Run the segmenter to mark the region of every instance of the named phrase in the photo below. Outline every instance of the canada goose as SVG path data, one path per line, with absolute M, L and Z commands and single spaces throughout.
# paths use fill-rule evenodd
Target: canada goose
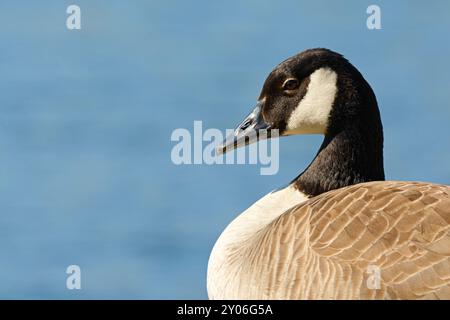
M 326 49 L 310 49 L 285 60 L 270 73 L 264 84 L 255 110 L 236 130 L 233 139 L 225 141 L 218 151 L 225 152 L 243 144 L 248 130 L 279 129 L 280 135 L 305 134 L 324 134 L 324 140 L 316 156 L 309 166 L 285 188 L 270 193 L 258 201 L 232 221 L 217 240 L 209 259 L 207 280 L 208 296 L 213 299 L 450 299 L 450 187 L 431 183 L 384 181 L 382 124 L 375 96 L 370 86 L 356 68 L 341 55 Z M 380 278 L 379 287 L 370 287 L 367 282 L 372 270 L 376 270 Z

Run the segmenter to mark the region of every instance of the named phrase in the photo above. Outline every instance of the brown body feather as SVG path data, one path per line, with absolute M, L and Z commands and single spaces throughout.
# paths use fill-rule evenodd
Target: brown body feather
M 252 299 L 450 299 L 450 187 L 428 183 L 383 181 L 360 184 L 324 193 L 290 209 L 246 241 L 245 247 L 235 251 L 247 257 L 242 263 L 238 277 L 240 283 L 238 292 L 234 292 L 235 298 Z M 380 289 L 370 289 L 367 284 L 371 265 L 380 269 Z

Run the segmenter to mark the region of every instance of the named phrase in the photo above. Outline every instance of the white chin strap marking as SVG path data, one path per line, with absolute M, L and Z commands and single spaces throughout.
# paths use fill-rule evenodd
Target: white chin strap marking
M 287 134 L 324 134 L 328 125 L 328 120 L 337 91 L 337 74 L 329 68 L 322 68 L 317 70 L 310 75 L 310 81 L 305 95 L 291 115 L 287 124 Z

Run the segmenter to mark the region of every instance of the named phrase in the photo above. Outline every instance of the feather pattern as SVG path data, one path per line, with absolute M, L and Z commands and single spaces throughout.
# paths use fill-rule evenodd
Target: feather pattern
M 235 271 L 225 287 L 218 291 L 214 298 L 233 299 L 450 299 L 450 186 L 413 182 L 379 181 L 355 185 L 324 193 L 289 209 L 243 242 L 237 242 L 228 250 L 222 267 Z M 371 289 L 367 282 L 370 275 L 368 271 L 372 266 L 379 270 L 380 287 Z

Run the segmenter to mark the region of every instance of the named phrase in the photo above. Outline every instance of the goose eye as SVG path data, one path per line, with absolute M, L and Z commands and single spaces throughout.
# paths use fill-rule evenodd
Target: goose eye
M 289 78 L 291 79 L 287 79 L 283 84 L 283 90 L 294 90 L 298 88 L 299 84 L 298 80 L 293 78 Z

